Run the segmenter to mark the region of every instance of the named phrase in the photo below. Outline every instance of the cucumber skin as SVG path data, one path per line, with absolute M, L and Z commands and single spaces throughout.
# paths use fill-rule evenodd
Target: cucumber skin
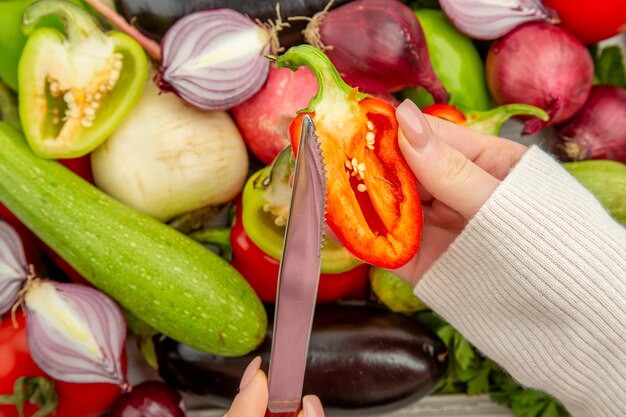
M 144 322 L 174 339 L 208 353 L 229 356 L 245 355 L 257 347 L 266 336 L 267 316 L 264 307 L 250 286 L 229 264 L 197 242 L 152 218 L 135 211 L 115 200 L 56 162 L 39 158 L 29 148 L 22 134 L 5 123 L 0 121 L 0 200 L 30 229 L 96 287 L 106 293 Z

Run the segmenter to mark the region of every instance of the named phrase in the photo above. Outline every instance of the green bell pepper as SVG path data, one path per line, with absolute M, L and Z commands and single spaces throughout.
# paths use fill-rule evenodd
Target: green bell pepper
M 250 177 L 244 186 L 242 197 L 242 224 L 247 235 L 264 253 L 277 260 L 281 258 L 283 247 L 286 218 L 288 214 L 291 193 L 290 178 L 295 165 L 292 150 L 289 145 L 278 155 L 273 164 L 258 171 Z M 363 263 L 352 255 L 346 248 L 324 237 L 321 255 L 321 273 L 328 274 L 337 274 L 348 271 Z
M 487 110 L 490 105 L 490 99 L 485 80 L 484 64 L 476 48 L 470 39 L 457 30 L 441 10 L 427 9 L 419 9 L 415 11 L 424 32 L 430 59 L 436 74 L 451 95 L 450 104 L 458 105 L 462 107 L 477 110 Z M 410 88 L 403 91 L 404 97 L 413 100 L 421 109 L 434 103 L 431 95 L 425 90 L 421 88 Z
M 2 59 L 0 59 L 0 77 L 12 90 L 17 91 L 18 85 L 18 62 L 27 39 L 22 30 L 22 15 L 26 7 L 38 0 L 2 0 L 0 3 L 0 49 L 2 52 Z M 42 25 L 55 27 L 62 29 L 63 25 L 59 19 L 54 17 L 50 17 L 41 23 Z M 78 0 L 69 0 L 82 7 L 86 7 L 82 1 Z
M 112 134 L 141 96 L 146 81 L 148 70 L 147 58 L 141 46 L 130 37 L 119 32 L 104 33 L 90 14 L 74 4 L 60 0 L 42 0 L 26 8 L 23 17 L 24 31 L 29 36 L 19 61 L 18 72 L 19 113 L 25 135 L 30 146 L 37 155 L 46 158 L 76 158 L 91 152 Z M 50 27 L 39 27 L 40 22 L 48 16 L 59 16 L 64 23 L 64 32 Z

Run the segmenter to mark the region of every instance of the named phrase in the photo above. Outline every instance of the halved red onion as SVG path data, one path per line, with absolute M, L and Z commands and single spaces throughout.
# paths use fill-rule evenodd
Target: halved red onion
M 249 18 L 231 9 L 213 9 L 193 13 L 177 21 L 166 34 L 162 42 L 162 63 L 156 80 L 161 90 L 174 92 L 190 104 L 206 110 L 224 110 L 241 103 L 252 96 L 261 88 L 268 76 L 270 61 L 264 56 L 269 52 L 270 36 L 267 28 L 256 23 Z
M 28 265 L 21 239 L 15 230 L 4 221 L 0 221 L 0 315 L 2 315 L 11 309 L 17 300 L 18 293 L 21 287 L 28 275 Z
M 42 370 L 55 379 L 68 382 L 85 383 L 101 382 L 118 384 L 123 387 L 127 384 L 122 368 L 121 356 L 126 335 L 126 325 L 121 310 L 109 297 L 95 289 L 78 284 L 70 284 L 39 280 L 35 280 L 29 284 L 25 297 L 25 304 L 27 315 L 27 335 L 29 347 L 33 359 Z
M 506 34 L 519 25 L 533 21 L 545 21 L 556 24 L 558 20 L 553 12 L 545 7 L 539 0 L 440 0 L 441 8 L 455 26 L 461 31 L 474 39 L 489 40 L 496 39 Z

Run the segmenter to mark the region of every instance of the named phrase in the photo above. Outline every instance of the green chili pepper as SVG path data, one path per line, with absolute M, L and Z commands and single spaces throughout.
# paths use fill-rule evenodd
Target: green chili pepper
M 457 30 L 442 11 L 431 9 L 419 9 L 415 12 L 425 34 L 429 56 L 436 74 L 451 95 L 450 103 L 475 110 L 485 110 L 489 108 L 490 100 L 485 80 L 484 65 L 477 50 L 470 39 Z M 422 88 L 412 88 L 404 90 L 405 97 L 411 99 L 421 108 L 434 103 L 431 95 Z
M 18 70 L 19 113 L 26 138 L 35 153 L 44 158 L 75 158 L 89 153 L 111 135 L 140 97 L 147 79 L 148 65 L 146 56 L 141 46 L 128 36 L 119 32 L 104 33 L 98 26 L 94 18 L 86 11 L 66 1 L 58 0 L 43 0 L 33 4 L 25 10 L 23 17 L 24 31 L 29 36 L 20 58 Z M 50 27 L 40 27 L 41 20 L 50 16 L 59 16 L 64 24 L 64 32 Z

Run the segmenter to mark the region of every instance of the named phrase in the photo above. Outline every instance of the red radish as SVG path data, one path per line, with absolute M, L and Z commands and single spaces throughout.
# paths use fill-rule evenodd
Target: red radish
M 251 98 L 243 103 L 232 108 L 231 113 L 248 147 L 254 155 L 266 164 L 271 163 L 278 153 L 289 143 L 288 126 L 298 110 L 305 108 L 317 91 L 317 80 L 310 69 L 303 67 L 294 72 L 288 69 L 280 69 L 273 65 L 271 66 L 267 82 L 261 90 Z

